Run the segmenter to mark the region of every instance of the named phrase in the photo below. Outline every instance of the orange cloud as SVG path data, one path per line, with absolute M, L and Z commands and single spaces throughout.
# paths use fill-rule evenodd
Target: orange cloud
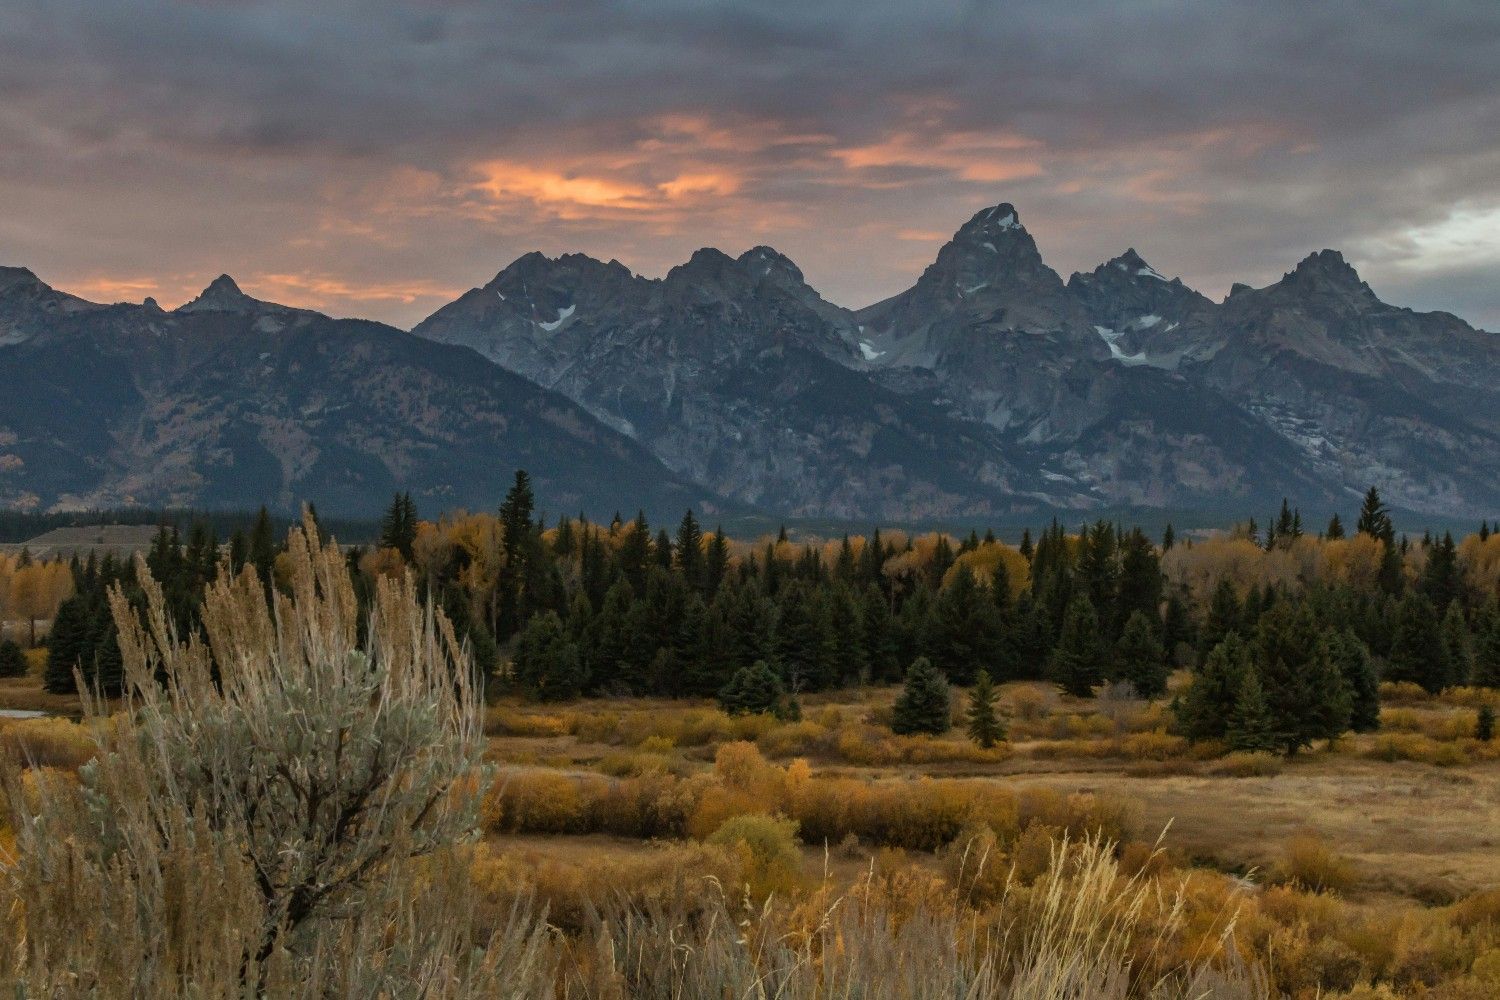
M 300 273 L 261 273 L 246 282 L 247 290 L 254 289 L 256 297 L 281 301 L 287 298 L 315 309 L 332 302 L 396 302 L 410 304 L 425 299 L 453 299 L 464 290 L 450 285 L 422 280 L 395 282 L 355 283 L 328 274 Z
M 966 181 L 991 184 L 1040 176 L 1044 170 L 1033 154 L 1039 150 L 1040 143 L 1026 137 L 1008 133 L 959 132 L 943 133 L 940 127 L 897 131 L 877 142 L 834 150 L 832 155 L 847 168 L 856 171 L 897 167 L 917 168 L 947 173 Z
M 101 301 L 137 301 L 146 297 L 160 295 L 161 285 L 158 280 L 149 278 L 95 276 L 69 282 L 69 287 L 73 293 L 87 299 Z

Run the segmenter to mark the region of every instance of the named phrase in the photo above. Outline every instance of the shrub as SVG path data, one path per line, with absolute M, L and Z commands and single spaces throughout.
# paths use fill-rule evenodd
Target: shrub
M 1352 862 L 1338 853 L 1319 835 L 1309 832 L 1295 834 L 1288 840 L 1276 870 L 1284 881 L 1319 892 L 1341 891 L 1353 886 L 1357 873 Z
M 741 857 L 743 877 L 751 894 L 762 897 L 788 891 L 799 881 L 801 857 L 796 838 L 797 824 L 794 820 L 773 817 L 765 814 L 733 816 L 721 824 L 708 839 L 708 844 L 729 847 Z
M 0 642 L 0 677 L 17 677 L 27 674 L 28 666 L 26 658 L 20 646 L 12 640 L 3 638 Z
M 1284 757 L 1270 752 L 1235 752 L 1227 755 L 1210 767 L 1210 773 L 1214 775 L 1239 778 L 1276 776 L 1282 772 L 1284 765 Z
M 74 771 L 97 754 L 98 744 L 87 727 L 59 718 L 37 718 L 9 722 L 0 727 L 0 750 L 9 759 L 22 766 L 48 767 Z
M 146 571 L 139 577 L 147 610 L 143 618 L 117 587 L 109 594 L 132 710 L 103 723 L 104 706 L 85 697 L 85 717 L 100 737 L 98 759 L 72 780 L 52 779 L 38 785 L 39 810 L 21 809 L 14 763 L 1 767 L 18 848 L 4 872 L 12 903 L 0 920 L 3 975 L 15 995 L 188 996 L 395 996 L 424 981 L 433 1000 L 475 995 L 536 996 L 545 988 L 535 962 L 543 943 L 539 928 L 525 924 L 481 963 L 473 960 L 472 885 L 453 848 L 471 832 L 483 741 L 469 667 L 451 628 L 418 598 L 414 580 L 380 580 L 365 629 L 343 551 L 323 542 L 309 517 L 282 557 L 289 595 L 277 594 L 274 616 L 254 570 L 232 579 L 225 570 L 205 594 L 202 619 L 206 640 L 178 638 L 161 588 Z

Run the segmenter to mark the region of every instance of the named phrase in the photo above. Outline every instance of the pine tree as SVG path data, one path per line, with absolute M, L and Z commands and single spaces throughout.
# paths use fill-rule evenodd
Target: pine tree
M 1199 664 L 1203 662 L 1209 654 L 1228 634 L 1240 630 L 1246 620 L 1232 582 L 1226 578 L 1220 580 L 1213 593 L 1208 610 L 1198 635 Z
M 1174 730 L 1191 740 L 1197 741 L 1223 738 L 1246 674 L 1251 668 L 1249 648 L 1236 632 L 1231 632 L 1209 652 L 1186 692 L 1174 701 L 1172 707 L 1175 720 Z
M 1348 687 L 1350 696 L 1350 712 L 1349 729 L 1358 733 L 1376 731 L 1380 724 L 1380 702 L 1377 675 L 1367 646 L 1348 627 L 1331 633 L 1327 637 L 1328 651 Z
M 1175 544 L 1175 533 L 1172 524 L 1169 522 L 1164 529 L 1163 534 L 1161 548 L 1164 553 L 1171 550 Z
M 691 510 L 686 510 L 678 529 L 675 549 L 677 567 L 690 587 L 697 589 L 704 586 L 704 556 L 702 544 L 702 531 Z
M 1226 722 L 1224 738 L 1227 746 L 1233 751 L 1266 752 L 1273 750 L 1278 746 L 1279 740 L 1261 684 L 1258 671 L 1252 665 L 1245 670 Z
M 1487 742 L 1494 740 L 1495 735 L 1496 713 L 1490 705 L 1486 704 L 1479 709 L 1476 721 L 1475 738 L 1480 741 Z
M 758 660 L 747 667 L 741 667 L 735 672 L 730 681 L 720 692 L 718 698 L 721 709 L 731 715 L 776 713 L 785 696 L 785 688 L 779 676 L 764 660 Z
M 871 583 L 865 589 L 861 609 L 861 622 L 863 633 L 863 648 L 868 661 L 869 680 L 876 682 L 887 682 L 896 680 L 899 676 L 899 664 L 894 624 L 888 601 L 877 585 Z
M 703 566 L 703 589 L 706 596 L 712 598 L 718 591 L 728 570 L 729 564 L 728 546 L 722 527 L 718 527 L 709 540 Z
M 1345 532 L 1343 524 L 1338 513 L 1334 513 L 1331 518 L 1325 531 L 1325 538 L 1330 541 L 1335 540 L 1340 540 L 1345 538 Z
M 951 729 L 951 709 L 950 693 L 947 681 L 926 657 L 917 657 L 907 671 L 904 688 L 894 705 L 891 728 L 897 734 L 927 733 L 937 735 Z
M 1145 534 L 1137 527 L 1122 537 L 1120 548 L 1120 572 L 1118 593 L 1119 621 L 1122 629 L 1136 611 L 1145 615 L 1153 626 L 1159 625 L 1164 581 L 1157 552 Z
M 1105 662 L 1103 647 L 1100 638 L 1098 621 L 1093 605 L 1086 594 L 1080 594 L 1069 604 L 1057 645 L 1053 651 L 1050 667 L 1051 678 L 1064 692 L 1077 697 L 1092 697 L 1094 686 L 1103 681 Z
M 1255 633 L 1254 659 L 1281 747 L 1289 756 L 1318 739 L 1333 740 L 1349 729 L 1352 699 L 1349 687 L 1331 654 L 1323 632 L 1309 606 L 1280 600 L 1262 616 Z
M 1462 568 L 1458 564 L 1456 545 L 1450 532 L 1445 532 L 1443 538 L 1429 548 L 1420 588 L 1436 607 L 1446 608 L 1463 598 L 1463 585 Z
M 1006 738 L 1006 729 L 996 713 L 996 692 L 988 672 L 980 669 L 975 678 L 975 682 L 969 693 L 969 702 L 966 714 L 968 736 L 976 743 L 987 750 Z
M 76 691 L 74 670 L 80 666 L 90 639 L 89 633 L 90 625 L 85 596 L 80 594 L 63 601 L 54 617 L 48 639 L 48 655 L 44 678 L 44 686 L 49 693 L 68 694 Z
M 262 506 L 259 510 L 251 530 L 248 546 L 247 561 L 253 566 L 269 593 L 271 587 L 276 551 L 273 527 L 266 507 Z
M 1166 693 L 1169 672 L 1167 667 L 1165 653 L 1150 619 L 1139 609 L 1131 613 L 1115 649 L 1114 676 L 1131 684 L 1139 698 L 1153 699 Z
M 27 672 L 27 666 L 25 656 L 20 646 L 15 641 L 8 639 L 0 640 L 0 677 L 17 677 L 24 676 Z
M 1374 537 L 1391 545 L 1394 540 L 1394 530 L 1388 509 L 1381 499 L 1377 489 L 1372 485 L 1365 495 L 1356 526 L 1356 531 Z
M 1443 646 L 1442 655 L 1447 667 L 1446 686 L 1462 686 L 1468 684 L 1473 670 L 1473 656 L 1469 629 L 1460 600 L 1454 599 L 1447 607 L 1440 626 Z
M 1448 681 L 1450 672 L 1437 613 L 1431 602 L 1424 594 L 1414 590 L 1408 592 L 1397 605 L 1390 649 L 1387 661 L 1386 679 L 1398 682 L 1414 682 L 1433 694 L 1440 693 Z
M 382 519 L 380 527 L 380 547 L 397 550 L 408 562 L 412 559 L 417 527 L 415 507 L 409 493 L 398 493 L 394 495 L 391 503 Z
M 564 700 L 579 697 L 586 683 L 577 645 L 569 639 L 557 614 L 549 610 L 533 617 L 517 638 L 512 668 L 515 681 L 530 697 L 543 701 Z
M 1500 600 L 1492 596 L 1481 608 L 1476 616 L 1474 637 L 1472 683 L 1477 686 L 1489 688 L 1500 688 Z

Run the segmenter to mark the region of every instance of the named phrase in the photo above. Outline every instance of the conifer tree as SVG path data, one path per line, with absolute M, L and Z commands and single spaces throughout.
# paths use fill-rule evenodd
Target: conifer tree
M 515 681 L 529 696 L 542 701 L 564 700 L 579 697 L 586 683 L 577 645 L 570 640 L 557 614 L 549 610 L 532 617 L 517 639 L 512 669 Z
M 56 694 L 73 693 L 76 689 L 74 670 L 80 667 L 90 641 L 90 624 L 85 595 L 76 595 L 62 602 L 54 618 L 48 638 L 48 655 L 44 678 L 44 686 L 48 692 Z
M 1006 738 L 1006 729 L 996 713 L 996 691 L 987 671 L 979 670 L 975 678 L 975 682 L 969 693 L 969 701 L 966 714 L 968 736 L 976 743 L 987 750 Z
M 1123 536 L 1120 545 L 1120 572 L 1118 590 L 1119 625 L 1122 629 L 1135 611 L 1144 614 L 1153 627 L 1159 625 L 1164 582 L 1159 558 L 1148 537 L 1137 527 Z
M 1137 696 L 1146 699 L 1153 699 L 1166 693 L 1168 673 L 1165 653 L 1151 622 L 1143 611 L 1135 610 L 1130 616 L 1115 649 L 1113 677 L 1131 683 Z
M 1446 686 L 1462 686 L 1468 684 L 1473 670 L 1473 656 L 1469 628 L 1459 599 L 1454 599 L 1448 606 L 1441 623 L 1442 655 L 1447 667 Z
M 1450 532 L 1445 532 L 1442 538 L 1429 547 L 1421 584 L 1421 589 L 1437 608 L 1447 608 L 1463 596 L 1462 570 L 1458 564 L 1456 545 Z
M 904 687 L 894 706 L 891 725 L 894 733 L 901 734 L 927 733 L 937 735 L 951 729 L 951 703 L 948 682 L 926 657 L 917 657 L 907 670 Z
M 712 598 L 721 586 L 729 567 L 729 557 L 727 541 L 722 528 L 718 526 L 709 540 L 703 566 L 703 589 L 706 596 Z
M 1486 704 L 1479 709 L 1476 721 L 1475 738 L 1480 741 L 1487 742 L 1494 740 L 1495 734 L 1496 712 L 1490 705 Z
M 785 688 L 779 676 L 764 660 L 758 660 L 749 666 L 739 668 L 728 683 L 720 692 L 718 698 L 721 709 L 731 715 L 776 713 L 785 696 Z
M 397 493 L 393 497 L 392 502 L 381 521 L 380 532 L 380 545 L 384 548 L 396 549 L 408 561 L 412 560 L 414 542 L 416 537 L 417 521 L 414 504 L 409 493 Z
M 1191 644 L 1193 638 L 1191 621 L 1188 616 L 1186 605 L 1180 594 L 1174 592 L 1167 599 L 1163 616 L 1162 635 L 1164 649 L 1169 667 L 1178 663 L 1178 647 L 1183 644 Z
M 1105 656 L 1100 638 L 1098 621 L 1093 605 L 1086 594 L 1079 594 L 1069 604 L 1060 637 L 1053 651 L 1050 667 L 1051 678 L 1064 692 L 1077 697 L 1092 697 L 1094 686 L 1104 680 Z
M 1345 532 L 1343 524 L 1338 513 L 1334 513 L 1331 518 L 1325 531 L 1325 538 L 1330 541 L 1335 540 L 1341 540 L 1345 538 Z
M 1481 608 L 1476 617 L 1474 637 L 1472 683 L 1477 686 L 1489 688 L 1500 688 L 1500 600 L 1492 596 Z
M 1377 675 L 1367 647 L 1351 629 L 1345 628 L 1331 633 L 1327 636 L 1328 651 L 1348 687 L 1350 698 L 1350 730 L 1359 733 L 1376 731 L 1380 724 L 1380 702 Z
M 1373 537 L 1385 542 L 1389 545 L 1394 542 L 1394 530 L 1388 509 L 1381 499 L 1377 487 L 1371 486 L 1365 495 L 1356 526 L 1356 531 Z
M 690 508 L 685 513 L 678 529 L 675 550 L 677 567 L 690 587 L 697 589 L 702 588 L 704 583 L 704 555 L 702 543 L 703 533 Z
M 1223 738 L 1245 677 L 1251 666 L 1249 647 L 1236 632 L 1231 632 L 1209 652 L 1186 692 L 1174 701 L 1172 707 L 1175 720 L 1174 730 L 1191 740 L 1197 741 Z
M 1289 756 L 1318 739 L 1334 740 L 1349 728 L 1351 709 L 1350 689 L 1334 660 L 1318 623 L 1309 606 L 1280 601 L 1268 610 L 1257 625 L 1253 656 L 1282 750 Z
M 1242 623 L 1254 625 L 1243 617 L 1241 605 L 1231 581 L 1225 578 L 1220 580 L 1215 589 L 1198 636 L 1199 664 L 1203 662 L 1209 654 L 1228 634 L 1240 630 Z
M 1448 681 L 1450 672 L 1437 613 L 1431 602 L 1424 594 L 1414 590 L 1408 592 L 1397 605 L 1390 649 L 1387 661 L 1386 679 L 1398 682 L 1414 682 L 1433 694 L 1441 692 Z
M 1276 749 L 1280 741 L 1261 685 L 1258 671 L 1252 665 L 1245 669 L 1225 726 L 1224 738 L 1229 749 L 1237 751 L 1268 752 Z
M 861 618 L 863 645 L 869 667 L 870 680 L 877 682 L 895 681 L 900 674 L 894 623 L 887 598 L 875 584 L 871 583 L 866 587 L 861 608 Z
M 276 552 L 273 527 L 266 507 L 262 505 L 258 512 L 249 537 L 247 560 L 254 567 L 268 593 L 270 592 Z
M 13 640 L 7 638 L 0 641 L 0 677 L 17 677 L 24 676 L 27 672 L 27 666 L 24 654 L 20 646 Z

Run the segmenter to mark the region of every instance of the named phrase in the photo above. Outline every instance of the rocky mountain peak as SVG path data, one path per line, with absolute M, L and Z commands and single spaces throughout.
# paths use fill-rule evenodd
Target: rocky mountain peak
M 801 287 L 806 284 L 805 277 L 800 269 L 790 258 L 771 247 L 762 245 L 746 250 L 737 260 L 742 269 L 758 280 L 770 279 L 783 286 Z
M 7 294 L 17 289 L 24 288 L 40 288 L 44 285 L 31 270 L 23 267 L 16 267 L 0 266 L 0 295 Z
M 1301 299 L 1315 299 L 1329 304 L 1343 303 L 1345 307 L 1374 305 L 1380 302 L 1373 291 L 1338 251 L 1325 249 L 1310 254 L 1269 290 L 1275 294 L 1289 294 Z
M 1011 203 L 1005 202 L 979 211 L 959 229 L 955 237 L 988 238 L 1008 233 L 1026 231 L 1020 222 L 1018 212 Z
M 243 293 L 233 278 L 227 274 L 222 274 L 216 278 L 194 299 L 178 308 L 178 312 L 188 313 L 199 312 L 218 312 L 241 313 L 256 311 L 261 302 Z

